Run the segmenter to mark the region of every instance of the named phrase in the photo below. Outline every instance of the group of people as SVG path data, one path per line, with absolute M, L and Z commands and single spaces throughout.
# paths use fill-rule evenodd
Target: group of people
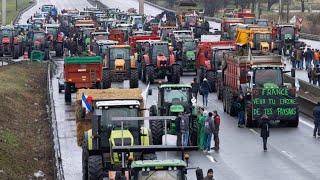
M 207 108 L 208 102 L 208 95 L 211 90 L 207 79 L 205 78 L 204 78 L 202 83 L 201 84 L 199 83 L 197 78 L 195 77 L 192 82 L 191 84 L 192 88 L 192 95 L 196 100 L 197 98 L 197 96 L 199 92 L 201 96 L 202 94 L 203 100 L 203 107 L 206 106 Z

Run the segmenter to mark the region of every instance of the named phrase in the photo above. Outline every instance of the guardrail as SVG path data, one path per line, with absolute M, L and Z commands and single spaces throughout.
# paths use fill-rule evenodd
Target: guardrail
M 316 35 L 304 33 L 299 33 L 299 37 L 304 39 L 308 39 L 311 40 L 320 41 L 320 35 Z
M 0 67 L 2 67 L 8 65 L 15 64 L 20 62 L 22 61 L 14 61 L 13 62 L 12 57 L 0 57 Z
M 27 11 L 33 7 L 37 4 L 37 1 L 35 0 L 31 1 L 30 0 L 30 4 L 19 11 L 17 15 L 13 21 L 13 24 L 17 24 L 22 14 Z

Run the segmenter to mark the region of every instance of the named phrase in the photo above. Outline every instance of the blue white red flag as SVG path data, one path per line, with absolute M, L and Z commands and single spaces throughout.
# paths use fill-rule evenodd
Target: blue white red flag
M 91 97 L 93 96 L 88 96 L 83 93 L 82 96 L 82 107 L 86 109 L 86 114 L 93 111 L 93 110 L 90 104 L 91 104 L 93 98 Z

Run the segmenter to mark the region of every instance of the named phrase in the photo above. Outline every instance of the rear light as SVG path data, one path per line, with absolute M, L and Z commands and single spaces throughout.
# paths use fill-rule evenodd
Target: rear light
M 68 79 L 69 82 L 73 81 L 71 80 L 73 79 Z

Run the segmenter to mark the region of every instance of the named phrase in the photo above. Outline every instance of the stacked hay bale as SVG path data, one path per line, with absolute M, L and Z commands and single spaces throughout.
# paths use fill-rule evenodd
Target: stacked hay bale
M 139 107 L 143 108 L 144 106 L 143 96 L 141 94 L 141 89 L 138 88 L 134 89 L 124 89 L 112 88 L 108 89 L 79 89 L 76 95 L 76 107 L 75 105 L 76 111 L 75 109 L 76 115 L 77 137 L 77 143 L 80 147 L 81 146 L 83 141 L 83 133 L 88 130 L 91 129 L 91 123 L 92 113 L 88 113 L 85 118 L 86 119 L 81 119 L 82 99 L 82 95 L 83 93 L 88 96 L 92 96 L 93 100 L 91 105 L 94 109 L 95 107 L 95 102 L 101 100 L 113 100 L 111 99 L 118 100 L 132 99 L 140 101 L 141 106 Z M 144 116 L 143 111 L 141 111 L 140 116 Z

